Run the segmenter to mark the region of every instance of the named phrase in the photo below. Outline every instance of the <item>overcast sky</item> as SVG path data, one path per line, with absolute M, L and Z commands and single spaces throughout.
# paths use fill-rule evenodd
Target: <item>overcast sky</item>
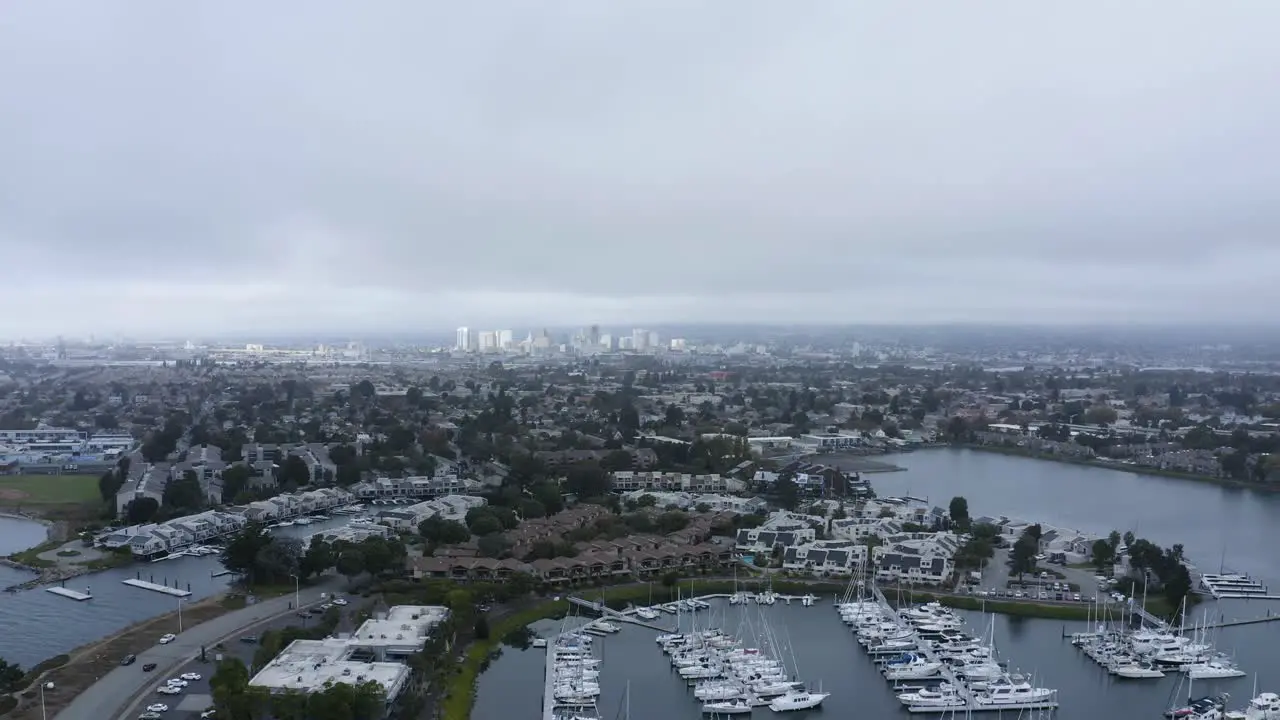
M 1280 8 L 1275 0 L 913 3 L 642 0 L 529 2 L 142 0 L 71 3 L 8 2 L 0 14 L 0 246 L 4 253 L 0 336 L 132 332 L 197 336 L 258 331 L 372 331 L 553 324 L 736 321 L 798 322 L 1145 322 L 1166 319 L 1273 321 L 1280 296 Z

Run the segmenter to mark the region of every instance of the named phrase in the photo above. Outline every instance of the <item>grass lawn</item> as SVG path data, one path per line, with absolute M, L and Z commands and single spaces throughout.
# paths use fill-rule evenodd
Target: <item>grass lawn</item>
M 99 477 L 94 475 L 14 475 L 0 477 L 0 505 L 11 506 L 30 504 L 53 505 L 78 504 L 100 500 L 98 485 Z

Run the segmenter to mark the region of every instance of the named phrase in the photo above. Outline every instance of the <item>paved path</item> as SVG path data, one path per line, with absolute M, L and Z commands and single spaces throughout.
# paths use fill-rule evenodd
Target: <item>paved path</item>
M 65 709 L 56 716 L 56 720 L 101 720 L 112 717 L 151 687 L 166 678 L 177 668 L 199 654 L 202 646 L 208 648 L 256 624 L 296 611 L 289 606 L 295 599 L 293 593 L 263 601 L 209 620 L 179 634 L 176 640 L 166 645 L 157 645 L 138 654 L 136 664 L 117 667 L 81 694 Z M 325 582 L 302 590 L 301 603 L 304 607 L 320 600 L 321 594 L 330 592 L 342 585 L 342 578 L 327 578 Z M 157 666 L 153 672 L 142 672 L 141 665 L 154 662 Z

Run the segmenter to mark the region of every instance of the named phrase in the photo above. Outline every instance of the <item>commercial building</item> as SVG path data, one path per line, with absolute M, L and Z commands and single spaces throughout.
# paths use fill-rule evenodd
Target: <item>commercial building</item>
M 377 613 L 351 635 L 341 635 L 321 640 L 295 640 L 250 680 L 250 686 L 266 688 L 270 693 L 296 692 L 309 693 L 323 690 L 326 685 L 336 683 L 357 684 L 374 681 L 381 687 L 386 704 L 390 706 L 409 682 L 411 671 L 404 661 L 424 648 L 427 639 L 437 626 L 448 618 L 448 609 L 436 606 L 394 606 L 384 613 Z

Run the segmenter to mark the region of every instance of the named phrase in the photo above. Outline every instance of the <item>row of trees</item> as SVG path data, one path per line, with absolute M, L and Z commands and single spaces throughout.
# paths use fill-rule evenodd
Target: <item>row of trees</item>
M 367 572 L 376 575 L 402 567 L 406 556 L 406 548 L 400 540 L 371 537 L 357 543 L 339 540 L 331 543 L 315 537 L 305 548 L 298 538 L 272 536 L 260 523 L 252 523 L 230 540 L 222 554 L 222 563 L 227 569 L 239 574 L 251 585 L 285 584 L 294 578 L 303 581 L 332 569 L 351 579 Z

